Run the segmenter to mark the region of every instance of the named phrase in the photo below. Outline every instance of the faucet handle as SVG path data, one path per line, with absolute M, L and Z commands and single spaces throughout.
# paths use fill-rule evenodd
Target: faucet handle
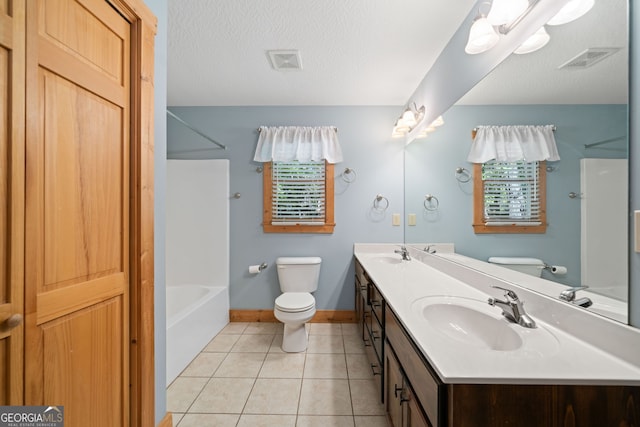
M 583 290 L 588 288 L 588 286 L 578 286 L 576 287 L 571 287 L 562 291 L 560 294 L 559 298 L 563 300 L 571 302 L 575 299 L 575 293 L 580 290 Z
M 493 288 L 499 289 L 504 291 L 504 294 L 505 296 L 513 301 L 518 301 L 519 299 L 517 295 L 513 290 L 505 288 L 498 286 L 490 286 Z

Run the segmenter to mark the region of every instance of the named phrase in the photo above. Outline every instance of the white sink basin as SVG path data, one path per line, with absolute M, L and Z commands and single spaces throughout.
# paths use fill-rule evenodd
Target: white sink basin
M 437 303 L 424 306 L 422 313 L 425 319 L 436 329 L 449 337 L 475 346 L 501 351 L 511 351 L 521 348 L 523 342 L 520 336 L 501 319 L 497 319 L 474 309 L 463 305 L 444 303 Z
M 377 262 L 388 264 L 400 264 L 402 263 L 402 259 L 400 255 L 388 254 L 375 254 L 377 255 L 372 255 L 372 259 L 376 261 Z
M 427 323 L 428 327 L 437 333 L 448 338 L 452 342 L 471 348 L 482 349 L 487 351 L 510 352 L 517 351 L 538 357 L 550 355 L 556 353 L 559 348 L 558 340 L 548 331 L 540 326 L 534 329 L 528 329 L 510 322 L 502 316 L 499 308 L 491 307 L 484 301 L 468 298 L 448 296 L 437 296 L 419 299 L 412 304 L 412 311 Z

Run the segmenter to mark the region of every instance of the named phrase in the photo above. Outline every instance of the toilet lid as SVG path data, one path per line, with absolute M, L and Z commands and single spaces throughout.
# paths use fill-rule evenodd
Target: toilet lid
M 285 312 L 296 312 L 305 311 L 315 306 L 315 299 L 310 293 L 304 292 L 286 292 L 276 298 L 275 303 L 276 308 Z

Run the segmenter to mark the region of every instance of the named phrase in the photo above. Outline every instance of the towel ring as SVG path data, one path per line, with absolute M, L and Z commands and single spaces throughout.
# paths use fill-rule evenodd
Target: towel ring
M 373 206 L 375 210 L 382 211 L 386 211 L 389 205 L 389 203 L 388 199 L 381 194 L 377 194 L 373 202 Z
M 349 168 L 345 168 L 341 175 L 343 181 L 348 182 L 346 183 L 351 183 L 355 181 L 357 177 L 356 171 L 353 169 Z
M 471 174 L 468 170 L 463 167 L 457 167 L 455 171 L 455 177 L 458 182 L 463 183 L 469 182 L 471 179 Z
M 439 204 L 439 200 L 434 196 L 430 194 L 427 194 L 423 203 L 424 207 L 427 211 L 434 211 L 438 210 Z

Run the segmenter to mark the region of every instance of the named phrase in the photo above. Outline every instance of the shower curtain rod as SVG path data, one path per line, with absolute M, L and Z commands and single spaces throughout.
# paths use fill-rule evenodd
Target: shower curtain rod
M 226 146 L 218 142 L 211 138 L 210 137 L 199 130 L 195 128 L 185 121 L 167 109 L 166 111 L 168 115 L 169 115 L 182 124 L 186 127 L 202 137 L 213 143 L 222 149 L 226 150 L 227 148 Z
M 552 127 L 552 131 L 556 131 L 557 129 L 556 125 L 551 125 Z M 476 132 L 478 131 L 478 127 L 474 127 L 472 130 L 472 132 Z
M 626 135 L 622 135 L 624 136 L 620 136 L 608 139 L 593 143 L 588 144 L 584 144 L 584 148 L 590 148 L 594 147 L 611 143 L 616 141 L 622 139 L 626 138 Z
M 336 133 L 338 132 L 338 128 L 334 126 L 332 127 L 333 129 Z M 261 128 L 257 128 L 258 133 L 260 133 L 261 132 Z

